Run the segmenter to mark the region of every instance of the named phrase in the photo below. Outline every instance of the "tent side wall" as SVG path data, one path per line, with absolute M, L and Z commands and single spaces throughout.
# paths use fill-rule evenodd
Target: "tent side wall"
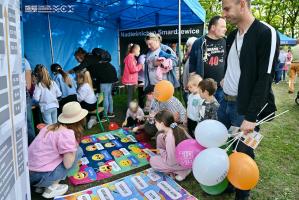
M 108 50 L 111 54 L 112 58 L 112 64 L 118 69 L 119 64 L 118 61 L 118 32 L 117 27 L 111 27 L 107 28 L 95 25 L 89 23 L 72 20 L 50 15 L 51 28 L 54 54 L 54 62 L 58 63 L 66 70 L 72 69 L 74 67 L 78 64 L 73 55 L 75 51 L 78 47 L 82 47 L 90 52 L 93 48 L 98 47 Z M 24 20 L 24 33 L 25 53 L 30 63 L 32 68 L 34 68 L 36 64 L 40 63 L 45 65 L 49 70 L 51 63 L 51 56 L 49 32 L 47 14 L 26 13 Z

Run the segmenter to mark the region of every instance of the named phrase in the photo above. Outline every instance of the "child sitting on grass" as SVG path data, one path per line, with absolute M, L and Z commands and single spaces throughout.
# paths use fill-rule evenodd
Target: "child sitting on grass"
M 62 114 L 59 115 L 58 119 L 58 123 L 47 126 L 41 129 L 41 130 L 29 147 L 29 159 L 30 181 L 31 186 L 36 187 L 36 192 L 41 193 L 44 198 L 53 198 L 65 194 L 68 189 L 68 185 L 64 184 L 59 184 L 60 181 L 65 179 L 68 172 L 77 166 L 77 163 L 84 153 L 79 145 L 84 128 L 85 122 L 85 118 L 89 111 L 82 109 L 78 102 L 69 102 L 63 107 Z
M 129 107 L 126 113 L 126 118 L 122 125 L 124 127 L 128 127 L 133 128 L 137 126 L 138 125 L 142 124 L 144 121 L 144 114 L 143 110 L 139 107 L 138 102 L 135 100 L 134 100 L 129 103 Z
M 158 135 L 156 140 L 157 150 L 158 155 L 150 157 L 150 164 L 152 168 L 158 171 L 174 175 L 177 181 L 182 181 L 190 174 L 191 170 L 185 168 L 178 164 L 176 160 L 175 149 L 178 144 L 184 140 L 191 137 L 181 128 L 175 123 L 173 114 L 166 110 L 162 110 L 155 115 L 155 125 L 158 130 Z

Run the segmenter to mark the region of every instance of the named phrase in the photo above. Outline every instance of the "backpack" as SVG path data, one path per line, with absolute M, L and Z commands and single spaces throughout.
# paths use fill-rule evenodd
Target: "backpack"
M 100 62 L 102 61 L 103 62 L 111 62 L 112 58 L 111 60 L 111 56 L 109 52 L 103 49 L 99 48 L 95 48 L 92 50 L 92 54 L 97 57 Z

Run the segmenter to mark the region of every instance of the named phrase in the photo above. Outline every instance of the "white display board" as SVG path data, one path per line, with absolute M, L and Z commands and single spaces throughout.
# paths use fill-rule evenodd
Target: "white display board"
M 30 190 L 28 164 L 27 130 L 26 109 L 25 76 L 22 65 L 20 13 L 20 2 L 17 0 L 0 0 L 0 200 L 20 200 L 31 199 Z

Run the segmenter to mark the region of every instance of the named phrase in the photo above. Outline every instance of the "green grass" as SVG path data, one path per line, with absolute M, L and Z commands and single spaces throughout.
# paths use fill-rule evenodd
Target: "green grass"
M 264 136 L 264 138 L 255 152 L 256 154 L 256 162 L 260 171 L 260 179 L 258 185 L 251 191 L 251 199 L 264 200 L 289 200 L 298 199 L 299 193 L 299 110 L 299 106 L 294 101 L 296 94 L 288 94 L 287 83 L 282 83 L 278 85 L 273 85 L 278 113 L 288 110 L 290 111 L 271 122 L 263 124 L 261 128 L 261 132 Z M 198 182 L 190 175 L 187 179 L 180 184 L 192 194 L 199 199 L 208 200 L 225 200 L 234 199 L 234 194 L 225 194 L 218 196 L 210 196 L 204 193 L 201 189 Z M 115 109 L 116 117 L 115 121 L 121 124 L 125 114 L 126 108 L 126 97 L 124 93 L 114 97 Z M 124 174 L 116 176 L 107 180 L 100 181 L 85 185 L 75 186 L 70 186 L 68 193 L 71 193 L 86 189 L 91 187 L 97 185 L 117 179 L 132 173 L 134 172 L 129 172 Z M 86 134 L 95 134 L 100 129 L 95 127 L 91 130 L 86 131 Z M 33 193 L 33 199 L 41 199 L 41 197 Z M 295 87 L 298 88 L 298 83 Z

